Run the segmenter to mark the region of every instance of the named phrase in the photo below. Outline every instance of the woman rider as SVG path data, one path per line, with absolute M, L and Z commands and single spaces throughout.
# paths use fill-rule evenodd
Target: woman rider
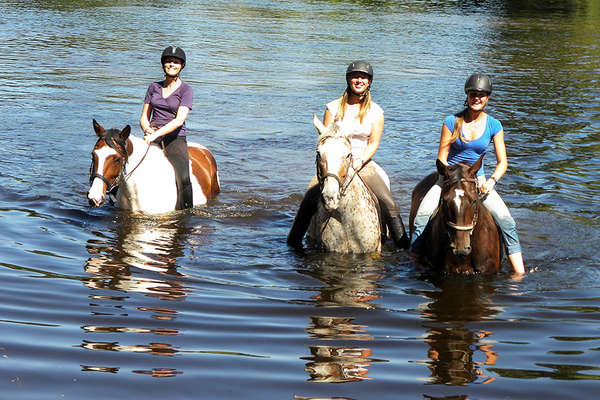
M 189 158 L 187 145 L 185 119 L 192 108 L 193 98 L 193 91 L 191 86 L 181 80 L 179 75 L 186 63 L 186 55 L 181 48 L 174 46 L 169 46 L 162 51 L 161 62 L 165 76 L 165 80 L 151 83 L 147 90 L 140 119 L 140 125 L 145 135 L 144 139 L 148 144 L 154 143 L 163 148 L 166 156 L 174 168 L 177 188 L 177 199 L 176 210 L 193 207 L 193 196 L 189 173 Z
M 503 128 L 500 122 L 485 112 L 485 107 L 492 92 L 492 83 L 489 77 L 483 74 L 474 73 L 465 81 L 464 91 L 467 96 L 465 109 L 455 115 L 448 116 L 443 123 L 442 128 L 437 158 L 446 164 L 451 165 L 461 162 L 473 165 L 486 150 L 489 143 L 493 140 L 497 162 L 496 167 L 488 179 L 485 178 L 483 165 L 478 172 L 479 189 L 484 196 L 483 203 L 491 213 L 502 232 L 503 240 L 507 248 L 508 258 L 516 275 L 521 275 L 525 273 L 520 243 L 516 228 L 516 224 L 507 207 L 494 188 L 507 170 L 507 160 Z M 442 177 L 428 192 L 421 202 L 414 221 L 414 231 L 411 240 L 411 251 L 415 253 L 423 253 L 425 244 L 419 239 L 438 204 L 441 194 Z
M 395 244 L 401 248 L 408 248 L 409 242 L 395 202 L 389 189 L 379 171 L 385 176 L 385 173 L 372 159 L 378 149 L 384 128 L 384 113 L 381 107 L 372 100 L 370 90 L 373 78 L 373 68 L 367 61 L 354 61 L 348 67 L 346 73 L 347 87 L 342 97 L 327 104 L 323 120 L 325 127 L 335 121 L 341 126 L 342 130 L 350 132 L 349 137 L 352 145 L 353 167 L 365 183 L 378 199 L 384 220 Z M 320 194 L 316 176 L 311 183 L 300 207 L 287 239 L 288 244 L 295 247 L 301 247 L 303 237 L 317 208 Z

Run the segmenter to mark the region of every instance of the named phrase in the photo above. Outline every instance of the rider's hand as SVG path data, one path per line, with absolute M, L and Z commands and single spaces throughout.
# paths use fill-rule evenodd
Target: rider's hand
M 149 144 L 158 138 L 158 136 L 155 131 L 151 128 L 148 130 L 152 131 L 150 133 L 146 133 L 146 134 L 144 137 L 144 141 L 148 144 Z
M 355 171 L 357 171 L 363 166 L 363 162 L 361 158 L 357 158 L 359 159 L 353 159 L 352 162 L 352 166 Z
M 493 178 L 490 177 L 490 178 L 485 181 L 480 187 L 480 192 L 481 190 L 482 194 L 487 194 L 493 190 L 495 186 L 496 182 Z

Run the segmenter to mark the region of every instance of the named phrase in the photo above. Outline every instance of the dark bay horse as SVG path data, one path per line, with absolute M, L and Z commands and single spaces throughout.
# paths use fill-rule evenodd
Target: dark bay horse
M 128 124 L 124 129 L 105 129 L 93 119 L 93 127 L 98 138 L 92 152 L 92 163 L 90 169 L 90 188 L 87 195 L 90 205 L 101 207 L 108 193 L 116 193 L 116 207 L 137 212 L 157 214 L 176 210 L 177 191 L 173 167 L 158 146 L 148 145 L 140 138 L 130 135 L 131 128 Z M 190 178 L 192 185 L 194 206 L 202 205 L 219 193 L 220 187 L 216 161 L 210 151 L 205 147 L 195 143 L 187 142 L 190 162 Z
M 483 273 L 496 273 L 500 271 L 502 256 L 502 238 L 493 218 L 483 203 L 478 188 L 476 173 L 481 168 L 483 154 L 476 163 L 471 166 L 462 163 L 449 167 L 437 159 L 437 172 L 432 173 L 417 184 L 412 194 L 411 209 L 409 221 L 411 237 L 414 230 L 414 221 L 419 205 L 428 191 L 437 181 L 439 176 L 443 177 L 442 193 L 438 206 L 419 240 L 423 240 L 423 254 L 417 254 L 418 260 L 443 272 L 464 274 Z

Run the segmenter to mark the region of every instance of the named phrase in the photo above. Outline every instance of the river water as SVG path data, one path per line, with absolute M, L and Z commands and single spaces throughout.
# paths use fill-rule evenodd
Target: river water
M 111 399 L 115 398 L 224 399 L 582 399 L 596 396 L 600 374 L 600 259 L 598 255 L 600 175 L 600 5 L 598 1 L 266 1 L 178 1 L 4 0 L 0 6 L 2 110 L 0 163 L 0 397 L 8 399 Z M 360 58 L 371 60 L 375 70 L 373 96 L 386 112 L 384 138 L 375 159 L 387 170 L 405 222 L 408 218 L 410 192 L 419 179 L 433 170 L 442 118 L 462 109 L 464 79 L 475 70 L 489 72 L 496 86 L 487 110 L 504 123 L 510 168 L 498 187 L 518 223 L 528 275 L 521 281 L 511 280 L 506 271 L 494 277 L 430 277 L 403 252 L 386 245 L 380 257 L 348 257 L 291 251 L 284 241 L 314 166 L 313 112 L 322 117 L 325 103 L 342 94 L 346 64 Z M 119 129 L 129 123 L 139 137 L 138 117 L 148 82 L 161 79 L 160 51 L 171 43 L 185 48 L 189 60 L 182 77 L 195 88 L 195 105 L 188 118 L 189 139 L 210 147 L 219 163 L 222 193 L 206 207 L 157 217 L 134 216 L 107 206 L 94 210 L 87 205 L 88 169 L 95 140 L 91 120 Z

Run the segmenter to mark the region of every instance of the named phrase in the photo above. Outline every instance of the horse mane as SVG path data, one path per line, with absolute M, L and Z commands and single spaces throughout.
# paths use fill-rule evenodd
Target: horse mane
M 102 137 L 108 146 L 120 153 L 126 158 L 128 156 L 126 139 L 122 138 L 118 129 L 111 128 L 106 130 L 102 133 Z

